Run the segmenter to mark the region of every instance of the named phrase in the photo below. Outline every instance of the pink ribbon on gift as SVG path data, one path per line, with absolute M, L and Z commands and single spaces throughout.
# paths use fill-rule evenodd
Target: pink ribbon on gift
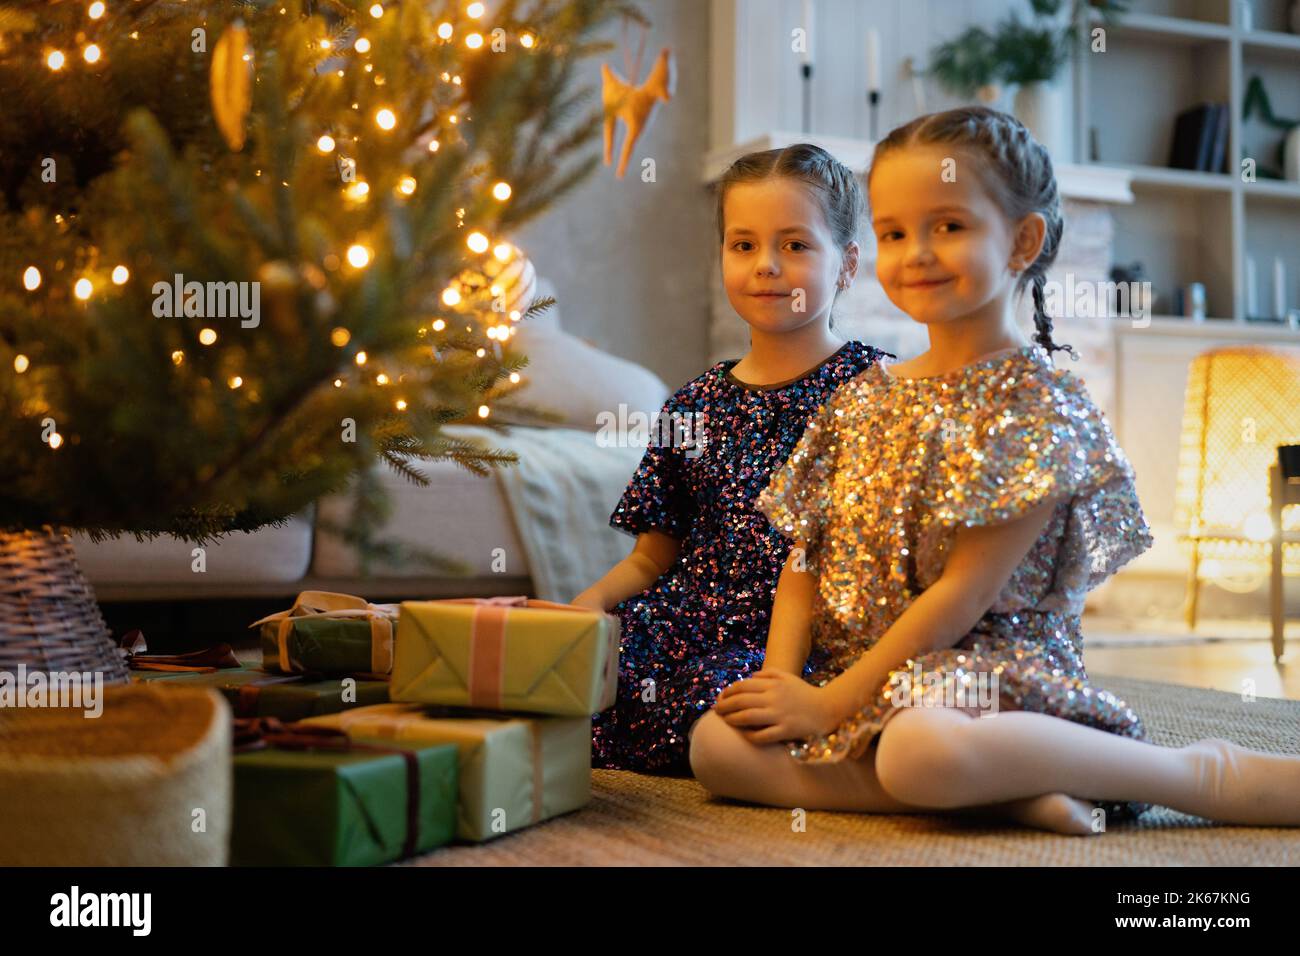
M 505 633 L 508 610 L 512 608 L 536 608 L 569 611 L 591 614 L 598 613 L 588 608 L 537 599 L 532 599 L 522 596 L 444 599 L 433 603 L 447 603 L 475 605 L 471 628 L 471 642 L 469 660 L 469 706 L 492 710 L 500 710 L 504 691 Z M 606 680 L 617 680 L 616 662 L 612 666 L 607 663 Z

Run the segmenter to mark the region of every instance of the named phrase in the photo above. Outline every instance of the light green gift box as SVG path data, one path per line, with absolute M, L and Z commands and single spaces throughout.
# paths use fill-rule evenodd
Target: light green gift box
M 403 602 L 400 606 L 390 693 L 391 700 L 487 710 L 588 717 L 615 704 L 618 683 L 619 617 L 585 608 L 522 597 L 495 597 Z
M 344 730 L 349 736 L 416 744 L 457 744 L 459 762 L 459 803 L 457 817 L 457 837 L 472 841 L 485 841 L 582 807 L 590 801 L 591 757 L 591 717 L 564 717 L 458 711 L 415 704 L 388 703 L 303 720 L 303 724 L 328 726 Z

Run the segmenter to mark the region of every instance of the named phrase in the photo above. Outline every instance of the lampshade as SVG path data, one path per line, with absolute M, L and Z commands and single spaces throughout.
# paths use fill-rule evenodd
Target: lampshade
M 1300 443 L 1300 349 L 1289 349 L 1233 346 L 1211 350 L 1193 359 L 1188 375 L 1180 448 L 1175 507 L 1180 546 L 1189 553 L 1195 544 L 1201 559 L 1218 563 L 1222 574 L 1258 569 L 1268 562 L 1271 535 L 1269 468 L 1277 459 L 1278 445 Z M 1300 571 L 1300 542 L 1284 543 L 1284 565 L 1290 574 Z M 1283 532 L 1300 530 L 1300 505 L 1283 508 Z

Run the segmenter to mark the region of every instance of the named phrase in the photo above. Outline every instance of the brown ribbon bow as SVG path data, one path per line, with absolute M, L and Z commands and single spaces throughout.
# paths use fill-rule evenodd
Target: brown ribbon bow
M 229 643 L 220 643 L 204 649 L 176 655 L 147 655 L 147 646 L 142 630 L 134 629 L 123 634 L 120 646 L 129 668 L 134 670 L 212 673 L 219 669 L 238 668 L 242 666 Z
M 415 854 L 419 833 L 420 783 L 419 767 L 416 752 L 405 748 L 355 742 L 343 731 L 337 728 L 312 725 L 286 724 L 276 717 L 255 717 L 251 718 L 234 718 L 233 723 L 234 732 L 233 749 L 235 753 L 245 753 L 270 748 L 293 750 L 324 750 L 338 752 L 370 752 L 402 755 L 406 766 L 407 812 L 406 833 L 401 859 Z

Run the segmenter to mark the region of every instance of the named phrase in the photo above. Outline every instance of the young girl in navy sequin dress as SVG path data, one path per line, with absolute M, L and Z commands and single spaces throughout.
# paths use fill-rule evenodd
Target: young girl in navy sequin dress
M 1017 120 L 1001 112 L 975 107 L 927 115 L 895 130 L 877 146 L 867 183 L 877 244 L 877 275 L 892 301 L 928 329 L 930 350 L 908 362 L 878 362 L 841 388 L 819 412 L 756 505 L 794 543 L 777 589 L 763 668 L 730 686 L 692 730 L 690 759 L 698 779 L 716 795 L 776 806 L 878 812 L 994 812 L 1036 827 L 1077 835 L 1101 831 L 1107 819 L 1136 818 L 1155 804 L 1229 823 L 1300 826 L 1300 757 L 1257 753 L 1214 738 L 1177 748 L 1151 744 L 1141 719 L 1123 700 L 1088 682 L 1078 626 L 1086 593 L 1152 544 L 1127 459 L 1079 378 L 1053 365 L 1054 343 L 1042 288 L 1063 233 L 1060 203 L 1050 157 Z M 1013 296 L 1032 284 L 1036 333 L 1028 342 L 1014 319 Z
M 593 717 L 593 763 L 595 767 L 689 775 L 688 730 L 711 707 L 719 690 L 761 668 L 774 590 L 791 544 L 752 505 L 773 471 L 786 460 L 811 416 L 841 384 L 868 368 L 880 352 L 857 341 L 842 342 L 831 333 L 830 310 L 839 290 L 847 288 L 856 272 L 859 231 L 865 215 L 864 197 L 853 173 L 816 145 L 797 145 L 743 156 L 724 174 L 717 188 L 717 214 L 724 286 L 732 306 L 750 327 L 751 349 L 740 361 L 722 361 L 675 392 L 659 413 L 666 424 L 675 414 L 684 426 L 673 441 L 652 442 L 610 520 L 611 526 L 638 537 L 633 553 L 576 598 L 574 603 L 616 613 L 622 628 L 617 705 Z

